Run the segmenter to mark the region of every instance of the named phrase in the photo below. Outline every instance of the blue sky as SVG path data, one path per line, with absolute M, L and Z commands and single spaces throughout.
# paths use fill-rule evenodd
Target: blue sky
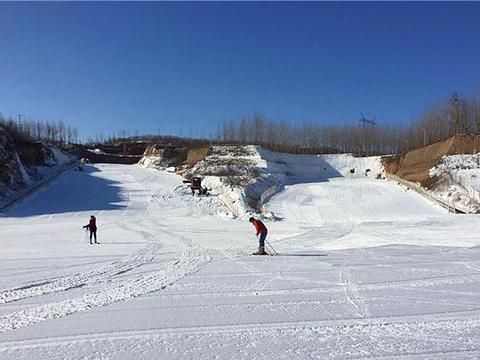
M 467 96 L 480 89 L 480 3 L 406 3 L 343 3 L 229 2 L 197 3 L 0 3 L 0 112 L 6 115 L 22 114 L 27 117 L 63 121 L 78 128 L 83 139 L 101 132 L 108 135 L 121 130 L 189 136 L 207 136 L 226 120 L 260 112 L 272 119 L 285 120 L 293 124 L 311 123 L 324 124 L 355 124 L 362 112 L 384 124 L 408 124 L 430 106 L 443 100 L 455 90 Z

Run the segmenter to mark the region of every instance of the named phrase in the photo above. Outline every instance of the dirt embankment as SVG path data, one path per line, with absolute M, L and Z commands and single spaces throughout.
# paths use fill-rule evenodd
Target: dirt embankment
M 188 150 L 188 154 L 185 163 L 188 167 L 192 167 L 200 161 L 205 159 L 211 152 L 212 148 L 210 145 L 206 145 L 201 147 Z
M 139 163 L 144 166 L 161 168 L 174 167 L 179 171 L 184 171 L 190 169 L 200 161 L 205 159 L 211 152 L 211 146 L 209 145 L 194 147 L 179 147 L 169 144 L 155 144 L 147 147 Z
M 143 154 L 143 156 L 139 163 L 140 164 L 145 166 L 164 167 L 177 167 L 187 159 L 187 149 L 183 148 L 177 148 L 170 145 L 156 144 L 148 147 Z
M 480 135 L 468 134 L 470 135 L 457 135 L 422 148 L 413 150 L 403 154 L 393 157 L 383 157 L 383 164 L 387 172 L 398 176 L 408 181 L 419 182 L 423 185 L 428 185 L 430 181 L 429 170 L 438 163 L 444 155 L 467 154 L 475 154 L 480 152 Z

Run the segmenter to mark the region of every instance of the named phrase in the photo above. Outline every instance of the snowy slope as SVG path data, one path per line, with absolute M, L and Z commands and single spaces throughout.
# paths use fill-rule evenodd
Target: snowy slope
M 240 218 L 212 216 L 218 209 L 214 199 L 193 198 L 179 188 L 182 179 L 176 175 L 135 166 L 117 165 L 88 166 L 85 173 L 71 172 L 0 217 L 2 251 L 0 255 L 0 359 L 205 359 L 216 358 L 243 359 L 342 358 L 474 359 L 480 357 L 480 241 L 473 229 L 480 225 L 480 221 L 475 215 L 459 216 L 448 214 L 411 192 L 405 192 L 393 182 L 375 179 L 359 171 L 349 174 L 353 165 L 348 158 L 330 157 L 330 176 L 293 160 L 267 161 L 262 171 L 272 178 L 284 179 L 281 192 L 271 197 L 264 207 L 277 215 L 277 221 L 265 221 L 269 231 L 268 241 L 282 254 L 276 257 L 255 257 L 247 255 L 257 246 L 251 225 Z M 82 228 L 92 213 L 98 218 L 100 246 L 87 246 Z M 370 162 L 360 169 L 375 167 Z
M 221 212 L 233 217 L 239 217 L 244 220 L 249 218 L 252 214 L 262 212 L 261 216 L 265 218 L 275 218 L 275 214 L 266 212 L 262 205 L 273 195 L 283 190 L 284 186 L 298 183 L 327 181 L 332 178 L 340 177 L 357 178 L 362 177 L 373 178 L 384 173 L 379 157 L 356 158 L 349 154 L 327 155 L 296 155 L 270 151 L 258 146 L 213 146 L 211 153 L 205 160 L 199 162 L 189 173 L 196 176 L 202 176 L 204 186 L 210 188 L 227 209 Z

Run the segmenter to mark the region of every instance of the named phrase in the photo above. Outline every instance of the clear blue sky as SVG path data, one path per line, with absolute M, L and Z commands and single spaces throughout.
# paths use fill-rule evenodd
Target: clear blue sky
M 287 120 L 292 123 L 355 124 L 362 112 L 382 123 L 408 123 L 417 118 L 427 107 L 445 99 L 455 90 L 467 96 L 480 89 L 480 3 L 341 3 L 253 3 L 91 3 L 0 3 L 0 112 L 6 115 L 22 114 L 28 117 L 63 121 L 77 126 L 83 139 L 100 132 L 108 135 L 121 130 L 191 136 L 208 136 L 222 122 L 258 111 L 270 118 Z

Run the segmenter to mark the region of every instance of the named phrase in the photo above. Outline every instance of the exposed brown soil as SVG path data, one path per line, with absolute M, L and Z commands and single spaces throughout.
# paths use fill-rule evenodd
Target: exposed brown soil
M 398 176 L 406 180 L 416 182 L 420 182 L 423 186 L 427 186 L 431 181 L 429 174 L 429 169 L 438 164 L 441 159 L 444 155 L 467 154 L 475 154 L 480 152 L 480 135 L 468 134 L 470 135 L 457 135 L 422 148 L 413 150 L 393 157 L 383 157 L 383 164 L 387 172 Z
M 187 167 L 193 167 L 195 164 L 204 159 L 210 154 L 212 147 L 209 145 L 205 146 L 191 149 L 188 152 L 187 158 L 185 164 L 186 162 Z
M 159 158 L 155 161 L 155 165 L 159 166 L 168 167 L 176 167 L 183 163 L 187 159 L 187 155 L 188 151 L 186 148 L 176 148 L 171 146 L 167 146 L 160 144 L 156 144 L 148 147 L 143 154 L 144 158 L 145 157 L 153 156 Z

